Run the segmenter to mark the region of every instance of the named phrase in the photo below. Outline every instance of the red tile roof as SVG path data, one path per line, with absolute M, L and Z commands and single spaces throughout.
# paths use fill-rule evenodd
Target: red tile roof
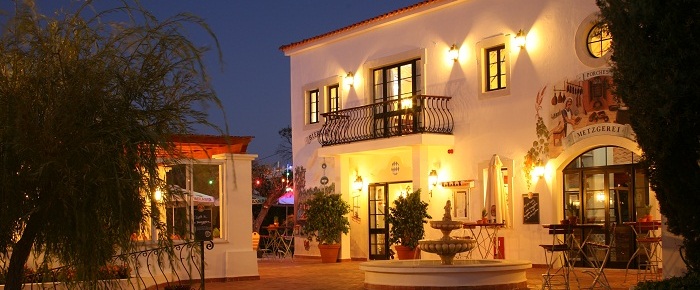
M 413 11 L 419 8 L 426 6 L 435 2 L 443 2 L 446 0 L 427 0 L 402 8 L 377 16 L 333 31 L 285 45 L 280 46 L 279 50 L 285 51 L 306 44 L 353 30 L 368 26 L 377 22 Z
M 172 140 L 183 155 L 197 159 L 202 159 L 209 158 L 213 155 L 226 153 L 237 154 L 245 154 L 247 150 L 248 145 L 254 137 L 250 136 L 225 136 L 203 135 L 179 135 L 173 136 Z

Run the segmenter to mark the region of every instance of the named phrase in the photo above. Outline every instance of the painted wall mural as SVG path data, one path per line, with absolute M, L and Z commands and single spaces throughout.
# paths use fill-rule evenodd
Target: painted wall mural
M 553 85 L 549 91 L 549 96 L 545 93 L 547 112 L 544 122 L 549 131 L 549 157 L 553 158 L 557 156 L 566 148 L 581 140 L 598 135 L 613 135 L 635 140 L 635 136 L 629 124 L 629 110 L 612 92 L 613 83 L 609 67 L 585 72 L 572 79 L 566 79 Z
M 527 180 L 530 180 L 530 173 L 533 168 L 544 164 L 548 158 L 555 158 L 568 147 L 580 141 L 594 136 L 605 135 L 619 136 L 636 141 L 635 135 L 629 124 L 629 110 L 612 92 L 613 83 L 611 73 L 608 67 L 585 72 L 571 78 L 564 79 L 551 85 L 546 85 L 538 92 L 535 105 L 537 120 L 536 128 L 537 138 L 525 157 L 524 168 Z

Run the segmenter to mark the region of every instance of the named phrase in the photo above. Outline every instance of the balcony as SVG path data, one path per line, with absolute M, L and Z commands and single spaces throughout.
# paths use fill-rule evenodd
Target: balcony
M 448 103 L 451 97 L 437 96 L 417 95 L 408 98 L 398 99 L 321 114 L 325 119 L 325 123 L 319 133 L 319 141 L 322 146 L 328 146 L 398 136 L 427 133 L 445 134 L 452 135 L 454 124 L 452 115 L 448 107 Z

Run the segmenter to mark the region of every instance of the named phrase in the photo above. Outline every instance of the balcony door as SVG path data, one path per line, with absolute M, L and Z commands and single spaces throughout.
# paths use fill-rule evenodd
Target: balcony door
M 414 113 L 417 109 L 418 104 L 415 103 L 413 96 L 420 94 L 421 59 L 416 59 L 404 62 L 373 70 L 373 86 L 374 116 L 373 128 L 375 137 L 400 135 L 411 131 L 419 121 Z

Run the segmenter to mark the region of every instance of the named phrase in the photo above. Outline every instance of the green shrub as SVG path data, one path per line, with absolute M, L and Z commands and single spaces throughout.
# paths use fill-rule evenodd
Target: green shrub
M 635 290 L 660 290 L 699 289 L 700 287 L 700 274 L 694 272 L 690 272 L 684 276 L 674 277 L 660 281 L 655 281 L 641 282 L 637 284 Z

